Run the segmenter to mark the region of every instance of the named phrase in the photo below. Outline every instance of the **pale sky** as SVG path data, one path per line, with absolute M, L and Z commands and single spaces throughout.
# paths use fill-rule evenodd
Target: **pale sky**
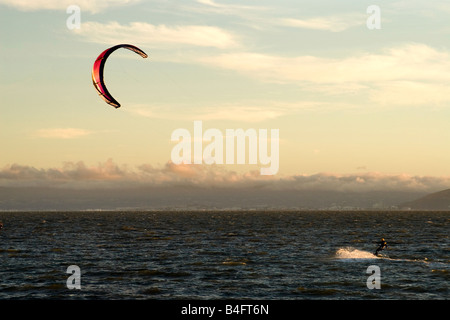
M 331 0 L 299 1 L 248 0 L 236 1 L 213 0 L 153 1 L 127 0 L 0 0 L 0 170 L 8 171 L 14 164 L 47 172 L 53 168 L 61 170 L 77 163 L 87 167 L 98 167 L 114 164 L 122 168 L 166 168 L 171 158 L 173 130 L 184 128 L 192 132 L 195 119 L 203 122 L 203 129 L 279 129 L 279 177 L 326 173 L 331 175 L 362 174 L 450 177 L 450 2 L 442 0 L 336 1 Z M 116 51 L 109 59 L 104 73 L 109 91 L 123 106 L 116 110 L 99 98 L 92 84 L 91 70 L 96 57 L 107 48 L 120 43 L 128 43 L 138 46 L 150 56 L 144 59 L 127 50 Z M 381 29 L 369 29 L 365 23 L 371 15 L 366 9 L 375 4 L 381 9 Z M 72 14 L 65 11 L 71 5 L 80 6 L 81 28 L 70 30 L 65 23 Z M 245 173 L 260 169 L 258 165 L 225 165 L 220 170 L 232 170 Z

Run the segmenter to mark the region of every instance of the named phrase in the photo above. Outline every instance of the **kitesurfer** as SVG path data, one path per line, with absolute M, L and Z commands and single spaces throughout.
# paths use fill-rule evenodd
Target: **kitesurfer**
M 377 242 L 377 243 L 379 246 L 376 250 L 374 254 L 376 256 L 378 256 L 378 252 L 385 249 L 386 247 L 387 249 L 387 243 L 383 237 L 380 242 Z

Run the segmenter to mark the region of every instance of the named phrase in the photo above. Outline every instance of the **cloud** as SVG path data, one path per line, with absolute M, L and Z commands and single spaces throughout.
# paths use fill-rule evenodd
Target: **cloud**
M 450 177 L 417 176 L 405 174 L 386 174 L 374 172 L 369 172 L 358 174 L 344 174 L 322 173 L 311 175 L 298 175 L 285 178 L 283 187 L 287 189 L 306 190 L 332 190 L 346 192 L 390 191 L 403 191 L 432 192 L 448 188 L 450 181 Z
M 424 17 L 435 17 L 440 14 L 445 13 L 450 13 L 450 5 L 448 1 L 444 0 L 433 0 L 429 1 L 415 0 L 400 0 L 398 1 L 393 1 L 386 6 L 388 11 L 389 9 L 392 14 L 399 14 L 403 15 L 406 14 L 410 16 L 414 15 L 418 15 Z
M 76 128 L 54 128 L 50 129 L 41 129 L 36 131 L 34 135 L 35 137 L 42 138 L 65 139 L 72 139 L 81 137 L 89 135 L 93 133 L 93 132 L 88 130 Z
M 157 119 L 184 120 L 201 120 L 206 121 L 210 120 L 233 121 L 252 123 L 260 122 L 277 118 L 290 113 L 289 110 L 293 113 L 292 108 L 288 108 L 285 106 L 276 106 L 274 105 L 268 106 L 264 103 L 260 105 L 248 105 L 244 104 L 240 105 L 236 104 L 217 105 L 213 107 L 198 107 L 193 110 L 189 107 L 185 107 L 183 112 L 177 112 L 176 114 L 168 112 L 167 109 L 150 106 L 143 106 L 129 107 L 127 111 L 135 115 L 148 118 Z
M 83 162 L 66 162 L 59 168 L 40 169 L 30 166 L 15 164 L 6 166 L 0 170 L 0 187 L 22 187 L 31 186 L 90 189 L 95 188 L 115 188 L 160 187 L 191 186 L 207 188 L 229 188 L 233 189 L 248 188 L 258 188 L 262 190 L 293 191 L 329 191 L 352 192 L 388 191 L 415 192 L 433 192 L 445 189 L 450 185 L 450 177 L 417 176 L 404 174 L 386 174 L 373 172 L 349 174 L 320 173 L 311 175 L 270 176 L 261 176 L 259 170 L 248 171 L 241 173 L 230 170 L 225 166 L 211 165 L 176 165 L 169 161 L 165 165 L 158 167 L 148 164 L 144 164 L 132 168 L 126 165 L 119 165 L 110 159 L 105 162 L 90 167 Z
M 228 3 L 224 4 L 211 0 L 197 0 L 196 2 L 202 6 L 196 7 L 191 7 L 190 9 L 194 11 L 208 13 L 226 14 L 227 15 L 240 16 L 245 18 L 249 18 L 248 14 L 250 14 L 256 11 L 266 11 L 271 10 L 267 7 L 251 5 L 233 4 Z M 189 10 L 189 8 L 185 9 Z
M 335 109 L 344 110 L 355 107 L 347 103 L 334 102 L 308 101 L 291 102 L 269 101 L 265 100 L 263 101 L 251 101 L 239 103 L 219 103 L 209 107 L 195 106 L 195 108 L 185 106 L 179 109 L 184 111 L 171 112 L 171 106 L 130 105 L 126 111 L 137 116 L 154 119 L 187 120 L 193 121 L 197 120 L 210 121 L 218 120 L 223 121 L 231 121 L 247 123 L 256 123 L 275 119 L 304 111 L 312 111 L 337 110 Z
M 262 105 L 258 106 L 244 105 L 230 105 L 226 106 L 208 108 L 200 112 L 196 117 L 203 120 L 226 120 L 244 122 L 249 122 L 253 123 L 265 121 L 277 118 L 284 115 L 288 112 L 285 107 L 277 107 L 273 105 L 267 108 Z
M 293 102 L 265 101 L 260 101 L 238 104 L 227 104 L 217 105 L 213 107 L 205 108 L 200 108 L 198 112 L 192 118 L 192 120 L 196 120 L 200 119 L 205 120 L 226 120 L 253 123 L 261 122 L 275 119 L 281 117 L 290 115 L 304 111 L 312 112 L 313 111 L 335 110 L 337 109 L 341 110 L 353 108 L 350 104 L 335 102 L 310 101 L 306 100 L 305 101 Z
M 214 56 L 199 57 L 197 62 L 218 68 L 232 70 L 260 81 L 284 84 L 296 84 L 308 90 L 319 91 L 333 95 L 337 94 L 362 93 L 374 102 L 390 105 L 401 105 L 450 102 L 449 88 L 450 78 L 450 53 L 446 51 L 440 51 L 424 44 L 411 43 L 385 49 L 379 53 L 359 53 L 343 58 L 327 58 L 312 56 L 285 56 L 273 55 L 250 52 L 238 52 L 226 53 Z
M 109 160 L 96 166 L 87 166 L 83 161 L 75 162 L 66 162 L 59 168 L 38 169 L 31 166 L 15 164 L 7 166 L 0 171 L 0 186 L 25 187 L 34 186 L 45 187 L 60 187 L 79 188 L 114 187 L 114 182 L 121 181 L 134 181 L 135 184 L 139 179 L 130 172 L 126 166 L 120 166 L 116 164 L 111 160 Z
M 372 90 L 369 95 L 369 99 L 381 105 L 390 105 L 394 104 L 408 106 L 416 106 L 425 104 L 438 106 L 439 105 L 443 105 L 447 106 L 450 99 L 450 88 L 449 83 L 433 83 L 405 81 L 392 81 L 392 82 L 378 85 L 378 90 Z
M 75 1 L 71 0 L 6 0 L 0 0 L 0 4 L 7 5 L 16 8 L 20 10 L 28 11 L 41 10 L 66 10 L 69 6 L 73 5 L 77 5 L 83 10 L 95 13 L 110 7 L 116 7 L 133 4 L 140 2 L 142 0 L 79 0 Z
M 11 186 L 15 187 L 36 186 L 80 188 L 116 188 L 146 186 L 173 186 L 183 184 L 205 186 L 218 185 L 247 180 L 259 180 L 259 171 L 241 174 L 225 170 L 223 166 L 191 165 L 182 164 L 176 165 L 169 161 L 163 167 L 157 168 L 149 164 L 140 165 L 133 169 L 125 165 L 118 165 L 110 159 L 103 163 L 99 163 L 95 166 L 89 166 L 82 162 L 66 162 L 59 168 L 40 169 L 30 166 L 15 164 L 7 166 L 0 170 L 0 187 Z
M 307 29 L 316 30 L 336 32 L 341 32 L 353 27 L 365 25 L 367 16 L 360 14 L 347 14 L 338 16 L 318 17 L 305 19 L 301 19 L 285 18 L 278 20 L 279 24 L 284 26 Z
M 382 54 L 363 53 L 341 59 L 333 58 L 325 58 L 310 56 L 287 57 L 247 52 L 228 53 L 216 56 L 203 57 L 202 62 L 221 68 L 234 70 L 269 81 L 292 83 L 312 82 L 317 84 L 346 83 L 368 83 L 388 81 L 450 81 L 450 53 L 442 52 L 423 44 L 409 44 L 384 50 Z
M 109 44 L 114 43 L 133 43 L 139 45 L 145 45 L 148 47 L 157 48 L 162 45 L 165 46 L 191 46 L 204 47 L 227 48 L 236 46 L 237 42 L 234 35 L 218 27 L 202 25 L 180 25 L 176 26 L 160 25 L 155 25 L 143 22 L 132 22 L 127 25 L 120 24 L 117 22 L 101 23 L 100 22 L 82 22 L 80 29 L 73 30 L 79 35 L 83 37 L 86 41 Z
M 149 106 L 143 106 L 129 107 L 128 111 L 133 114 L 144 117 L 151 118 L 162 118 L 174 120 L 201 120 L 206 121 L 210 120 L 233 121 L 253 123 L 274 119 L 293 112 L 294 106 L 290 106 L 281 104 L 268 104 L 264 102 L 259 105 L 255 103 L 249 104 L 228 104 L 216 105 L 213 107 L 197 107 L 193 110 L 187 107 L 182 109 L 186 112 L 181 113 L 179 112 L 175 114 L 170 112 L 164 111 L 164 108 L 157 108 Z

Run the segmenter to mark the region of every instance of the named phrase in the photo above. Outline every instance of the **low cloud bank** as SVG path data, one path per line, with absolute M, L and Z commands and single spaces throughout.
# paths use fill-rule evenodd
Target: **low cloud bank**
M 403 174 L 366 173 L 350 174 L 317 173 L 312 175 L 268 176 L 261 176 L 257 170 L 240 173 L 229 170 L 224 166 L 210 165 L 176 165 L 170 162 L 159 168 L 146 163 L 136 167 L 120 165 L 111 160 L 90 167 L 83 162 L 68 162 L 57 168 L 36 168 L 32 166 L 14 164 L 6 166 L 0 169 L 0 187 L 42 187 L 84 189 L 95 189 L 102 188 L 113 189 L 147 187 L 170 187 L 191 186 L 209 188 L 254 188 L 266 190 L 317 191 L 328 190 L 346 192 L 396 191 L 419 192 L 433 192 L 449 188 L 450 184 L 450 177 L 418 176 Z

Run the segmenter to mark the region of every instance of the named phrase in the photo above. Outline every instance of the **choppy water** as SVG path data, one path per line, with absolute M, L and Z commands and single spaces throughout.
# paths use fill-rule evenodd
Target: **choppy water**
M 258 299 L 449 299 L 449 229 L 450 213 L 438 212 L 206 212 L 4 212 L 0 214 L 4 227 L 0 232 L 0 299 Z M 67 289 L 67 280 L 71 275 L 65 272 L 70 265 L 77 265 L 81 271 L 81 290 Z M 369 289 L 367 268 L 373 264 L 380 268 L 380 289 Z M 371 255 L 381 237 L 385 238 L 390 246 L 384 258 L 377 258 Z

